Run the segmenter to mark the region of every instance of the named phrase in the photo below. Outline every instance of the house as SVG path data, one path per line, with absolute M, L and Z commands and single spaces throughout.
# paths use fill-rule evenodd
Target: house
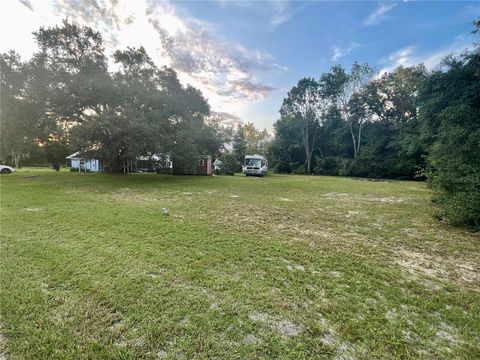
M 96 173 L 104 171 L 103 166 L 103 160 L 93 158 L 86 152 L 79 151 L 66 157 L 67 161 L 69 159 L 71 171 L 86 172 L 94 172 Z
M 149 156 L 141 156 L 137 157 L 134 163 L 135 172 L 148 172 L 167 173 L 172 173 L 173 165 L 170 155 L 153 154 Z
M 180 161 L 174 159 L 173 164 L 173 175 L 212 175 L 212 163 L 211 156 L 201 156 L 198 160 L 197 166 L 193 170 L 192 166 L 188 166 Z

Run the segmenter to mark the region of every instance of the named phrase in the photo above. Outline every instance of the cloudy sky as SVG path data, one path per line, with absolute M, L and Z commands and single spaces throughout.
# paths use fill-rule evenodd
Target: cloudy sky
M 213 109 L 233 121 L 253 121 L 258 127 L 270 129 L 277 118 L 282 99 L 293 85 L 303 76 L 318 77 L 336 63 L 349 67 L 354 61 L 367 62 L 381 71 L 392 69 L 399 65 L 410 65 L 423 62 L 430 68 L 436 66 L 443 57 L 452 52 L 460 52 L 469 47 L 475 40 L 471 33 L 473 20 L 480 15 L 480 3 L 476 1 L 467 2 L 373 1 L 321 1 L 311 2 L 289 1 L 232 1 L 226 0 L 204 1 L 114 0 L 0 0 L 0 52 L 15 49 L 27 60 L 36 49 L 31 33 L 42 25 L 49 26 L 59 24 L 66 17 L 101 31 L 104 36 L 107 53 L 113 53 L 114 49 L 143 45 L 157 64 L 171 66 L 177 71 L 181 80 L 200 88 L 208 99 Z

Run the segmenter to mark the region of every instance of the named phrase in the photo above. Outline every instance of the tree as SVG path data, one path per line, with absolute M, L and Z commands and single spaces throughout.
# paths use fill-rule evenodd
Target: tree
M 166 67 L 157 68 L 143 47 L 115 51 L 113 59 L 119 69 L 109 73 L 101 34 L 88 27 L 64 20 L 61 25 L 47 28 L 41 27 L 34 35 L 40 49 L 28 63 L 22 63 L 15 53 L 1 55 L 1 127 L 1 158 L 12 157 L 17 166 L 21 158 L 27 156 L 31 146 L 40 146 L 57 171 L 69 148 L 86 151 L 105 160 L 111 170 L 117 172 L 126 171 L 139 156 L 158 154 L 172 155 L 176 162 L 195 168 L 198 158 L 204 155 L 218 155 L 229 135 L 210 115 L 209 104 L 200 91 L 192 86 L 182 86 L 174 70 Z
M 108 85 L 107 59 L 104 53 L 102 34 L 86 26 L 81 26 L 63 19 L 62 25 L 47 28 L 41 27 L 38 31 L 33 33 L 40 50 L 35 56 L 44 73 L 48 78 L 48 87 L 44 90 L 48 97 L 46 102 L 48 106 L 47 113 L 55 117 L 55 122 L 74 123 L 82 122 L 92 113 L 100 113 L 109 90 Z
M 302 136 L 302 142 L 305 154 L 305 161 L 306 171 L 309 175 L 311 172 L 311 165 L 313 153 L 316 148 L 318 140 L 320 122 L 323 118 L 324 113 L 327 109 L 328 104 L 327 99 L 321 96 L 319 85 L 314 79 L 308 78 L 304 78 L 298 82 L 297 86 L 294 86 L 283 101 L 280 112 L 281 116 L 292 118 L 299 122 Z
M 371 114 L 369 110 L 361 100 L 361 94 L 373 77 L 375 71 L 367 64 L 361 65 L 357 63 L 353 63 L 350 73 L 347 73 L 343 67 L 339 65 L 333 66 L 330 72 L 322 75 L 320 79 L 320 84 L 322 95 L 332 100 L 333 104 L 337 107 L 338 111 L 347 125 L 351 135 L 353 150 L 353 158 L 356 159 L 360 151 L 362 135 L 362 128 L 365 122 L 370 119 Z
M 364 176 L 364 171 L 370 168 L 372 173 L 368 176 L 398 178 L 413 178 L 419 174 L 425 166 L 425 160 L 426 148 L 420 139 L 420 131 L 418 117 L 418 93 L 427 75 L 425 67 L 421 64 L 416 66 L 408 67 L 401 66 L 390 72 L 385 73 L 369 82 L 359 94 L 357 98 L 364 110 L 360 109 L 359 113 L 367 112 L 368 116 L 371 120 L 364 125 L 363 142 L 365 151 L 358 156 L 351 170 L 352 174 L 362 168 L 362 176 Z
M 0 56 L 1 75 L 0 117 L 0 146 L 1 158 L 3 162 L 11 161 L 15 167 L 19 167 L 21 161 L 27 159 L 32 151 L 38 150 L 38 144 L 47 138 L 48 129 L 56 128 L 56 124 L 49 123 L 46 119 L 45 112 L 44 92 L 46 82 L 38 68 L 37 59 L 35 58 L 28 62 L 22 62 L 19 55 L 12 51 Z
M 225 151 L 220 157 L 219 159 L 221 162 L 220 170 L 222 174 L 229 175 L 234 175 L 234 173 L 239 171 L 238 170 L 240 165 L 240 163 L 237 159 L 237 158 L 236 154 L 230 151 Z
M 236 130 L 234 134 L 232 146 L 233 146 L 233 153 L 235 156 L 239 164 L 243 164 L 245 156 L 247 153 L 247 145 L 245 137 L 245 133 L 243 128 L 244 127 L 240 126 Z
M 143 47 L 117 51 L 113 56 L 120 69 L 112 75 L 110 85 L 110 97 L 100 112 L 88 117 L 73 130 L 78 145 L 86 149 L 94 149 L 97 154 L 107 161 L 112 171 L 119 172 L 125 171 L 139 155 L 151 155 L 157 153 L 171 154 L 179 165 L 191 170 L 195 168 L 200 155 L 218 152 L 219 142 L 217 137 L 220 129 L 212 122 L 206 122 L 210 107 L 200 91 L 190 86 L 183 87 L 172 69 L 166 68 L 158 69 Z
M 444 62 L 444 69 L 434 71 L 425 81 L 420 93 L 420 119 L 422 126 L 422 138 L 425 143 L 430 144 L 427 177 L 436 192 L 434 200 L 438 207 L 440 216 L 457 225 L 470 225 L 480 229 L 480 160 L 479 156 L 480 142 L 480 70 L 480 49 L 478 44 L 475 49 L 459 58 L 448 57 Z M 477 21 L 477 31 L 480 26 Z
M 31 137 L 29 118 L 25 116 L 22 98 L 22 94 L 25 81 L 25 66 L 21 61 L 20 56 L 13 51 L 0 55 L 0 62 L 1 70 L 0 79 L 1 83 L 0 112 L 0 123 L 1 131 L 0 135 L 1 145 L 1 153 L 2 163 L 7 163 L 9 157 L 17 168 L 21 159 L 27 156 L 30 145 L 32 141 Z
M 269 151 L 271 160 L 270 166 L 279 172 L 283 172 L 294 173 L 305 164 L 305 153 L 302 144 L 302 135 L 301 124 L 295 119 L 290 117 L 282 116 L 279 120 L 275 122 L 274 127 L 275 137 L 271 144 Z
M 254 124 L 248 121 L 242 128 L 244 135 L 246 146 L 246 154 L 256 154 L 265 155 L 267 151 L 269 140 L 269 135 L 266 129 L 261 130 L 256 128 Z

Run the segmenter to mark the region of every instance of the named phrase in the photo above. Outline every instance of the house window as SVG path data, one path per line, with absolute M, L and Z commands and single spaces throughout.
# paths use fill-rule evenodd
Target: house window
M 205 166 L 205 160 L 204 159 L 200 159 L 199 162 L 199 166 Z

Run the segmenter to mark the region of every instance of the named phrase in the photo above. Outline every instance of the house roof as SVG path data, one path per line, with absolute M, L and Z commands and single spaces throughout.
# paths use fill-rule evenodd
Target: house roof
M 66 157 L 66 159 L 72 159 L 79 158 L 79 155 L 83 153 L 80 151 L 78 151 Z

